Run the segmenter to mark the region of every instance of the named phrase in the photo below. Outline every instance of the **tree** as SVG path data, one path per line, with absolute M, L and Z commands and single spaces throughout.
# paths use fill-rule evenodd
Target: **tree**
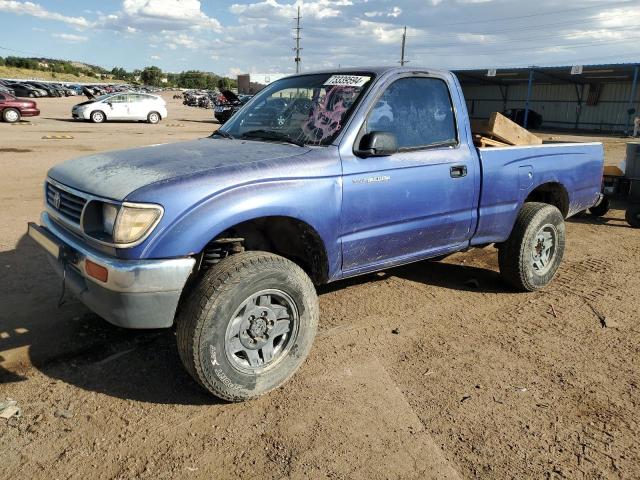
M 163 77 L 162 70 L 154 65 L 150 67 L 145 67 L 140 76 L 143 83 L 147 85 L 156 86 L 161 86 L 161 81 Z
M 111 73 L 115 79 L 127 80 L 129 76 L 129 75 L 124 68 L 118 67 L 114 67 L 111 71 Z

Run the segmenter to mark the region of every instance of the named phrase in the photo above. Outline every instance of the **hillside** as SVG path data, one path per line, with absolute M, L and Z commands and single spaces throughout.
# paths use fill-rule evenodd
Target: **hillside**
M 68 73 L 56 73 L 52 75 L 52 73 L 47 71 L 35 70 L 20 68 L 5 66 L 0 66 L 0 78 L 24 79 L 71 82 L 107 83 L 122 83 L 122 81 L 113 79 L 101 80 L 91 76 L 67 74 Z

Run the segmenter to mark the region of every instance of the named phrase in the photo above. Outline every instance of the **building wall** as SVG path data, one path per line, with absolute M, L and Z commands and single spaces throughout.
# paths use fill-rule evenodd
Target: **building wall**
M 575 84 L 533 84 L 530 104 L 530 108 L 543 116 L 543 127 L 585 130 L 618 131 L 625 130 L 632 122 L 627 113 L 632 84 L 628 83 L 603 83 L 598 103 L 593 106 L 586 105 L 590 86 L 585 84 L 582 99 L 582 106 L 578 110 L 578 101 Z M 471 118 L 488 118 L 492 112 L 513 108 L 524 108 L 527 95 L 527 84 L 510 85 L 507 89 L 507 102 L 503 100 L 499 87 L 491 85 L 483 86 L 462 85 Z M 633 106 L 640 113 L 640 85 Z
M 237 75 L 238 93 L 243 94 L 252 95 L 258 92 L 263 88 L 270 83 L 286 76 L 285 74 L 250 74 Z

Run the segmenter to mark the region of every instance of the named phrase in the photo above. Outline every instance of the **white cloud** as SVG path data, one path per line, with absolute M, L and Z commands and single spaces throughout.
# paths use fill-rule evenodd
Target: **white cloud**
M 468 33 L 460 33 L 455 36 L 460 42 L 465 43 L 480 44 L 490 42 L 498 38 L 492 35 Z
M 149 59 L 154 60 L 160 60 L 163 58 L 157 55 L 153 55 L 149 57 L 151 58 Z
M 619 8 L 606 10 L 597 14 L 594 18 L 601 27 L 612 28 L 630 26 L 637 26 L 640 21 L 640 7 L 632 7 L 630 8 Z
M 223 28 L 218 20 L 205 14 L 201 9 L 201 2 L 197 0 L 123 0 L 122 10 L 105 16 L 101 16 L 99 24 L 104 27 L 119 30 L 133 29 L 148 30 L 172 30 L 203 29 L 219 31 Z
M 391 10 L 387 11 L 372 11 L 364 12 L 365 16 L 370 18 L 379 17 L 391 17 L 396 18 L 400 16 L 402 12 L 401 8 L 395 5 Z
M 89 37 L 72 34 L 64 33 L 53 33 L 52 36 L 59 39 L 63 40 L 63 41 L 75 43 L 84 42 L 88 40 L 88 38 Z
M 91 23 L 83 17 L 75 17 L 67 16 L 47 10 L 39 4 L 31 2 L 23 2 L 12 0 L 0 0 L 0 12 L 8 12 L 20 15 L 29 15 L 37 18 L 58 21 L 83 28 L 89 27 Z
M 230 12 L 248 18 L 260 18 L 265 19 L 278 17 L 290 19 L 297 14 L 297 6 L 301 5 L 302 16 L 311 18 L 320 19 L 335 17 L 339 16 L 341 12 L 338 7 L 354 5 L 351 0 L 322 0 L 307 2 L 299 2 L 290 4 L 284 3 L 280 3 L 276 0 L 265 0 L 259 3 L 243 4 L 233 4 L 229 9 Z
M 205 42 L 199 39 L 189 35 L 185 33 L 165 32 L 164 38 L 164 42 L 167 47 L 172 50 L 177 50 L 178 48 L 195 49 L 201 48 L 205 46 Z

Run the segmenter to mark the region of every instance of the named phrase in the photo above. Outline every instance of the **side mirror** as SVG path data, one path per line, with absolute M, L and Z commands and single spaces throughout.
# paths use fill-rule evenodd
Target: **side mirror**
M 389 132 L 377 131 L 372 131 L 372 132 L 365 134 L 361 139 L 358 149 L 354 152 L 357 156 L 364 157 L 372 157 L 389 156 L 398 152 L 398 143 L 395 134 Z
M 112 108 L 113 107 L 112 102 L 107 102 L 107 105 Z

